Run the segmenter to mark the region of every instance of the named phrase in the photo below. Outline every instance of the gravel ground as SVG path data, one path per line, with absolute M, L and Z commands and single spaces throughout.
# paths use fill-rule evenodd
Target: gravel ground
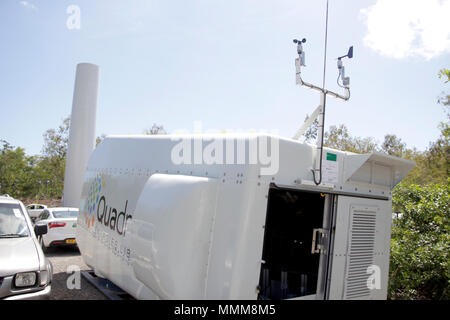
M 45 254 L 50 260 L 53 266 L 53 275 L 52 288 L 50 298 L 50 300 L 103 300 L 107 299 L 104 295 L 93 286 L 80 274 L 81 281 L 80 284 L 80 289 L 68 289 L 67 284 L 67 278 L 74 273 L 67 273 L 68 266 L 75 265 L 79 267 L 81 271 L 84 270 L 90 270 L 84 262 L 79 251 L 76 247 L 56 247 L 54 248 L 50 248 L 48 253 Z

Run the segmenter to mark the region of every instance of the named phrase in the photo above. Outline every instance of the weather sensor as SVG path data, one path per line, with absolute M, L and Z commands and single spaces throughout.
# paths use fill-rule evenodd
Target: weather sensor
M 350 83 L 350 79 L 349 77 L 345 77 L 345 69 L 342 63 L 342 58 L 348 57 L 350 60 L 353 56 L 353 46 L 351 46 L 348 51 L 347 55 L 342 56 L 337 58 L 337 65 L 339 72 L 338 78 L 337 81 L 338 85 L 345 88 L 349 88 Z M 339 82 L 339 78 L 343 79 L 342 80 L 342 86 Z
M 314 183 L 317 185 L 321 184 L 322 180 L 322 164 L 324 124 L 325 118 L 325 112 L 326 96 L 329 95 L 347 101 L 350 97 L 350 78 L 345 76 L 345 70 L 342 64 L 342 58 L 346 57 L 351 58 L 353 57 L 353 46 L 350 47 L 347 55 L 338 58 L 338 69 L 339 73 L 337 81 L 339 86 L 345 89 L 345 96 L 325 89 L 326 62 L 327 40 L 328 18 L 328 0 L 327 2 L 325 36 L 324 60 L 323 73 L 323 80 L 322 87 L 303 81 L 301 74 L 301 67 L 305 65 L 305 52 L 301 44 L 306 42 L 306 38 L 301 41 L 295 39 L 293 42 L 297 45 L 297 52 L 299 56 L 295 59 L 296 71 L 296 83 L 303 86 L 316 90 L 320 92 L 320 104 L 297 132 L 293 139 L 298 139 L 318 117 L 319 122 L 317 140 L 317 154 L 315 167 L 312 170 Z M 339 78 L 342 78 L 342 86 L 339 82 Z M 318 174 L 318 180 L 316 177 Z

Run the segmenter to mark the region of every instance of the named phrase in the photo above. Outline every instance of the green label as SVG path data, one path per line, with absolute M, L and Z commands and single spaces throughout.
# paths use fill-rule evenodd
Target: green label
M 329 153 L 327 151 L 327 160 L 330 161 L 336 161 L 337 159 L 337 154 Z

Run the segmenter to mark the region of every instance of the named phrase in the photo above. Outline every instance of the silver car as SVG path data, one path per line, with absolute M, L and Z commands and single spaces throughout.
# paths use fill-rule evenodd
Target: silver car
M 36 219 L 37 219 L 40 214 L 47 208 L 47 206 L 42 204 L 30 204 L 26 206 L 26 208 L 30 217 L 33 223 Z
M 45 256 L 36 237 L 37 236 L 47 233 L 47 226 L 36 226 L 33 231 L 31 221 L 22 202 L 7 195 L 0 196 L 0 299 L 37 299 L 48 298 L 51 291 L 52 271 L 52 266 L 49 260 Z

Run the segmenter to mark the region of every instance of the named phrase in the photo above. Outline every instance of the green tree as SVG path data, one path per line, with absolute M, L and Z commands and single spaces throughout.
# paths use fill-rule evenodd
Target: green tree
M 330 126 L 329 131 L 326 132 L 324 136 L 324 146 L 340 150 L 353 152 L 356 153 L 368 153 L 378 151 L 379 147 L 374 139 L 370 137 L 364 138 L 356 137 L 352 137 L 349 133 L 347 127 L 342 124 L 337 127 L 335 126 Z
M 1 140 L 3 144 L 0 150 L 0 194 L 4 194 L 6 193 L 14 197 L 26 197 L 35 192 L 33 181 L 33 165 L 34 157 L 27 157 L 23 148 L 11 146 L 8 142 Z
M 97 137 L 96 140 L 96 142 L 95 147 L 96 147 L 105 139 L 106 135 L 105 134 L 101 134 L 103 135 Z
M 449 69 L 444 68 L 439 71 L 438 75 L 440 79 L 447 79 L 443 82 L 448 83 L 450 80 L 450 69 Z M 445 106 L 449 106 L 450 104 L 450 95 L 443 93 L 442 94 L 439 98 L 438 96 L 438 103 L 442 104 Z
M 448 79 L 444 82 L 446 83 L 450 81 L 450 69 L 448 69 L 444 68 L 440 70 L 438 74 L 439 78 L 445 78 L 443 79 L 447 78 Z
M 164 129 L 163 125 L 157 125 L 155 122 L 152 127 L 148 129 L 147 128 L 144 132 L 145 135 L 154 135 L 163 134 L 167 134 L 166 130 Z
M 426 184 L 435 183 L 446 184 L 449 174 L 450 162 L 450 110 L 449 95 L 446 95 L 446 98 L 438 101 L 442 106 L 443 104 L 446 119 L 439 124 L 440 134 L 439 138 L 430 144 L 428 148 L 423 153 L 415 153 L 412 159 L 416 162 L 416 166 L 406 179 L 407 183 Z M 440 73 L 440 78 L 445 77 L 447 78 L 446 84 L 450 79 L 450 71 L 447 69 L 442 69 Z
M 44 145 L 42 151 L 43 155 L 47 157 L 52 157 L 56 158 L 61 159 L 65 158 L 67 153 L 68 143 L 70 124 L 70 116 L 64 119 L 62 124 L 56 129 L 49 129 L 43 134 L 44 140 Z
M 317 118 L 316 118 L 311 125 L 305 132 L 303 135 L 305 138 L 305 142 L 311 142 L 311 141 L 316 139 L 317 137 L 318 129 L 318 125 L 319 123 Z M 309 118 L 309 115 L 306 115 L 305 119 L 305 123 Z
M 450 251 L 450 184 L 448 179 L 447 184 L 431 184 L 427 186 L 401 184 L 393 191 L 393 210 L 402 213 L 401 218 L 393 220 L 391 249 L 389 296 L 393 299 L 450 299 L 449 255 Z
M 50 198 L 61 198 L 63 190 L 64 176 L 70 125 L 70 117 L 66 117 L 58 128 L 47 130 L 43 135 L 44 139 L 44 143 L 41 156 L 36 166 L 35 172 L 39 187 L 39 196 Z
M 400 138 L 393 134 L 388 134 L 386 135 L 385 135 L 383 143 L 381 145 L 381 151 L 389 155 L 400 157 L 404 157 L 406 150 L 406 143 L 402 142 Z

